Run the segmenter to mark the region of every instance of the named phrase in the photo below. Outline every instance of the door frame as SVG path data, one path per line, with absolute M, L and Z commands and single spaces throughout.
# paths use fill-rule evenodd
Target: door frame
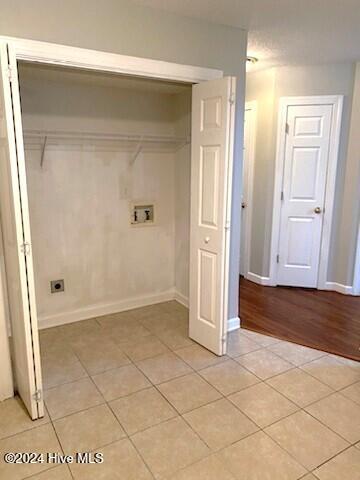
M 56 66 L 79 68 L 87 70 L 113 73 L 187 83 L 193 84 L 224 77 L 222 70 L 150 59 L 94 50 L 20 38 L 5 36 L 0 36 L 0 42 L 9 44 L 17 60 L 22 60 L 27 62 L 48 64 Z M 12 378 L 11 365 L 6 350 L 1 350 L 0 355 L 1 363 L 0 377 L 6 379 Z M 0 382 L 0 398 L 7 398 L 13 394 L 12 388 L 9 389 L 9 382 Z M 8 337 L 6 325 L 9 321 L 8 314 L 4 322 L 0 322 L 0 339 Z M 0 310 L 6 311 L 6 303 L 0 294 Z M 0 279 L 0 288 L 5 279 L 2 275 Z M 227 243 L 226 250 L 230 250 L 230 242 Z M 5 295 L 4 289 L 1 294 Z
M 317 286 L 318 289 L 326 289 L 328 266 L 328 261 L 330 250 L 331 231 L 333 216 L 335 196 L 336 177 L 340 138 L 343 103 L 344 95 L 323 95 L 317 96 L 281 97 L 279 103 L 276 150 L 276 158 L 274 182 L 273 211 L 270 257 L 270 266 L 269 285 L 273 286 L 277 286 L 277 257 L 279 245 L 281 209 L 281 195 L 285 157 L 287 111 L 289 106 L 314 105 L 332 105 L 332 112 L 329 151 L 325 193 L 323 223 L 320 250 L 320 255 Z
M 241 229 L 243 229 L 245 223 L 245 233 L 244 258 L 241 260 L 241 244 L 240 247 L 240 267 L 243 260 L 244 268 L 244 277 L 248 279 L 251 277 L 250 263 L 251 253 L 251 234 L 253 202 L 254 172 L 256 144 L 257 110 L 257 100 L 245 102 L 245 111 L 251 111 L 249 149 L 249 154 L 246 162 L 246 158 L 244 155 L 243 162 L 242 187 L 242 193 L 245 185 L 243 181 L 244 177 L 244 172 L 247 171 L 247 186 L 247 191 L 246 222 L 241 221 Z
M 353 289 L 353 295 L 360 295 L 360 222 L 359 222 L 357 238 L 356 249 L 355 261 L 354 270 L 353 286 L 352 291 Z

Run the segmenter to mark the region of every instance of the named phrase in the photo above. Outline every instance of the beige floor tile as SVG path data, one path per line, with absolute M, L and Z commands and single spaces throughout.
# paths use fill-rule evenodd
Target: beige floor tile
M 280 342 L 275 344 L 268 347 L 274 353 L 296 366 L 298 366 L 309 362 L 326 355 L 326 352 L 324 352 L 300 345 L 288 342 Z
M 249 338 L 245 335 L 242 334 L 240 329 L 229 333 L 227 337 L 227 356 L 234 357 L 246 354 L 259 349 L 262 348 L 260 345 Z
M 127 365 L 129 366 L 120 367 L 92 377 L 95 383 L 107 401 L 110 401 L 146 388 L 151 384 L 146 378 L 134 365 Z
M 119 345 L 122 351 L 134 362 L 135 362 L 149 358 L 165 353 L 169 352 L 169 349 L 155 336 L 151 335 L 149 336 L 141 337 L 135 340 L 129 342 L 120 343 Z
M 45 355 L 60 352 L 62 352 L 66 350 L 71 351 L 70 347 L 61 331 L 58 327 L 51 328 L 39 330 L 39 339 L 40 345 L 41 355 Z
M 256 377 L 236 362 L 232 360 L 228 360 L 217 365 L 213 366 L 200 371 L 199 374 L 218 390 L 225 395 L 228 395 L 259 382 L 258 378 Z
M 317 480 L 319 479 L 312 474 L 310 473 L 308 474 L 303 477 L 302 476 L 300 480 Z
M 112 326 L 114 322 L 117 324 L 124 323 L 128 323 L 134 321 L 134 316 L 131 309 L 127 311 L 111 314 L 105 315 L 96 318 L 97 323 L 102 327 L 108 327 Z
M 45 393 L 45 403 L 50 416 L 54 420 L 100 404 L 104 403 L 104 400 L 96 388 L 91 379 L 87 378 L 49 389 Z
M 62 454 L 61 449 L 53 428 L 52 424 L 48 424 L 15 435 L 2 440 L 0 440 L 0 478 L 6 480 L 22 479 L 31 475 L 34 475 L 49 468 L 49 464 L 46 463 L 46 457 L 44 463 L 28 464 L 6 464 L 4 460 L 4 454 L 8 452 L 15 452 L 28 453 L 32 452 L 45 454 L 48 452 Z
M 139 320 L 140 323 L 149 331 L 154 335 L 157 335 L 161 333 L 170 329 L 175 329 L 181 326 L 181 322 L 175 317 L 164 311 L 160 311 L 159 313 L 153 316 L 149 316 Z
M 291 414 L 298 410 L 298 407 L 291 402 L 282 395 L 272 388 L 264 383 L 260 383 L 233 394 L 227 398 L 233 403 L 259 426 L 263 428 Z
M 140 369 L 155 385 L 186 374 L 193 371 L 190 367 L 172 352 L 171 352 L 138 362 L 137 365 Z
M 134 435 L 132 439 L 136 447 L 156 478 L 162 478 L 168 476 L 206 456 L 210 451 L 185 422 L 182 418 L 178 417 Z
M 162 304 L 153 304 L 155 305 L 150 305 L 143 307 L 138 308 L 130 310 L 129 312 L 134 319 L 142 321 L 150 317 L 151 318 L 155 318 L 160 314 L 165 312 L 165 310 L 162 306 Z
M 108 341 L 105 345 L 101 343 L 90 343 L 79 347 L 74 347 L 75 352 L 82 364 L 90 375 L 93 375 L 104 372 L 108 370 L 123 366 L 131 363 L 129 359 L 114 342 Z
M 242 356 L 236 358 L 236 361 L 253 373 L 258 377 L 264 380 L 273 376 L 277 375 L 294 367 L 293 365 L 266 349 L 261 349 Z
M 158 332 L 157 334 L 161 341 L 166 345 L 172 350 L 174 350 L 194 344 L 194 343 L 189 337 L 187 331 L 183 328 L 173 328 Z
M 184 415 L 185 419 L 204 441 L 212 450 L 218 450 L 227 446 L 257 431 L 258 427 L 234 406 L 226 399 L 221 399 L 214 402 L 194 410 Z
M 221 461 L 217 459 L 215 455 L 210 456 L 205 458 L 196 463 L 189 466 L 179 471 L 170 477 L 168 477 L 168 480 L 236 480 L 234 476 L 227 470 Z
M 351 448 L 341 453 L 317 469 L 314 473 L 320 480 L 360 480 L 360 451 L 352 446 Z
M 334 389 L 339 390 L 360 380 L 360 371 L 344 363 L 332 356 L 327 355 L 304 365 L 300 367 L 308 373 Z
M 110 406 L 129 436 L 130 435 L 145 429 L 177 416 L 176 412 L 173 408 L 154 387 L 140 391 L 128 396 L 116 400 L 110 403 Z
M 291 455 L 300 463 L 305 466 L 308 470 L 312 470 L 346 448 L 349 444 L 337 435 L 308 414 L 303 411 L 299 411 L 285 418 L 265 429 L 266 432 Z
M 160 391 L 177 410 L 178 412 L 183 413 L 194 409 L 221 398 L 221 394 L 216 390 L 201 377 L 198 374 L 194 373 L 182 377 L 171 380 L 158 386 Z
M 306 473 L 305 468 L 298 463 L 286 452 L 281 448 L 270 438 L 262 432 L 258 432 L 230 446 L 219 452 L 218 456 L 226 467 L 239 480 L 296 480 Z
M 244 329 L 240 329 L 241 334 L 242 334 L 254 341 L 263 347 L 266 347 L 272 345 L 276 343 L 281 342 L 281 340 L 274 337 L 269 336 L 258 333 L 250 330 Z
M 280 392 L 292 401 L 301 407 L 303 407 L 323 398 L 334 391 L 330 388 L 302 370 L 296 368 L 280 375 L 269 379 L 267 383 Z
M 199 370 L 207 367 L 213 365 L 220 363 L 226 360 L 226 356 L 219 357 L 203 347 L 199 345 L 193 345 L 176 350 L 176 354 L 195 370 Z
M 47 470 L 34 476 L 31 476 L 29 480 L 72 480 L 72 477 L 68 466 L 66 465 L 63 465 Z
M 89 376 L 74 353 L 68 350 L 62 350 L 64 351 L 52 352 L 51 354 L 43 355 L 41 359 L 43 383 L 44 389 L 50 388 L 77 380 Z
M 101 325 L 105 334 L 110 335 L 113 340 L 117 343 L 121 343 L 125 340 L 136 339 L 140 337 L 151 335 L 150 334 L 149 330 L 144 327 L 141 323 L 133 319 L 124 321 L 114 318 L 105 323 Z
M 360 442 L 359 442 L 355 444 L 355 448 L 356 447 L 360 449 Z
M 360 382 L 358 382 L 354 384 L 349 386 L 342 390 L 341 391 L 340 393 L 353 401 L 358 404 L 360 404 Z
M 354 443 L 360 440 L 360 406 L 351 400 L 346 398 L 338 393 L 336 393 L 319 401 L 307 407 L 305 410 L 351 443 Z
M 51 422 L 46 411 L 44 418 L 34 421 L 30 417 L 20 398 L 17 396 L 0 402 L 0 439 L 25 431 L 42 425 Z
M 72 455 L 78 452 L 86 452 L 95 450 L 102 446 L 112 443 L 126 436 L 124 431 L 115 417 L 113 413 L 107 405 L 100 405 L 60 419 L 54 422 L 54 426 L 62 447 L 65 454 Z
M 128 439 L 124 439 L 97 450 L 103 454 L 104 462 L 97 464 L 72 464 L 70 468 L 76 480 L 154 480 L 148 469 L 134 447 Z
M 99 325 L 95 319 L 89 319 L 64 325 L 57 327 L 61 332 L 62 335 L 70 344 L 75 341 L 79 341 L 82 339 L 83 341 L 94 338 L 102 333 Z

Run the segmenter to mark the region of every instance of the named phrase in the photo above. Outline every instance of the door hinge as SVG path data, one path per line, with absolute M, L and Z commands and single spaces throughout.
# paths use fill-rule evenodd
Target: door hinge
M 25 254 L 23 255 L 28 255 L 30 254 L 30 250 L 31 248 L 30 243 L 26 242 L 22 243 L 24 244 L 21 244 L 20 248 L 22 252 L 23 253 Z
M 277 254 L 276 258 L 276 262 L 279 263 L 280 259 L 279 254 Z
M 225 223 L 225 227 L 224 227 L 226 231 L 230 230 L 231 225 L 230 221 L 228 221 Z
M 236 94 L 232 93 L 229 98 L 229 103 L 230 105 L 234 105 L 235 103 L 235 95 Z
M 281 201 L 285 200 L 284 199 L 284 193 L 285 192 L 281 191 Z
M 285 133 L 288 134 L 289 132 L 289 125 L 286 121 L 285 128 Z
M 7 69 L 7 76 L 10 82 L 10 84 L 13 80 L 13 74 L 11 66 L 8 66 Z
M 36 390 L 34 394 L 33 395 L 33 399 L 38 403 L 42 401 L 42 390 Z

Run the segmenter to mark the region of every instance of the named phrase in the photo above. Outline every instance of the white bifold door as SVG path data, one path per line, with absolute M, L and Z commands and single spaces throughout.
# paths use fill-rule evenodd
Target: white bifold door
M 279 243 L 277 284 L 282 285 L 309 287 L 317 287 L 323 220 L 326 181 L 328 166 L 332 112 L 332 105 L 291 105 L 287 109 L 285 150 Z
M 233 152 L 235 96 L 235 80 L 232 76 L 193 85 L 192 112 L 191 194 L 190 275 L 189 314 L 189 331 L 190 337 L 216 354 L 221 355 L 226 354 L 226 338 L 228 315 L 229 246 L 230 238 L 231 188 Z
M 44 409 L 42 397 L 41 372 L 37 320 L 31 247 L 30 227 L 26 180 L 19 91 L 16 58 L 5 43 L 0 43 L 0 189 L 1 228 L 4 246 L 6 277 L 11 325 L 11 341 L 15 387 L 33 420 L 44 416 Z

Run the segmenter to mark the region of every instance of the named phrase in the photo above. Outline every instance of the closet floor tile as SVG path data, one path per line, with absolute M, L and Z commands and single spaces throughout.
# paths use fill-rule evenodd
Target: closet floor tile
M 317 420 L 312 417 L 304 411 L 299 411 L 266 428 L 265 431 L 268 434 L 295 459 L 309 470 L 312 470 L 328 460 L 349 446 L 347 442 Z
M 177 416 L 177 412 L 173 408 L 154 387 L 137 392 L 126 397 L 121 398 L 111 402 L 110 406 L 116 416 L 126 431 L 129 436 L 137 432 L 165 421 Z
M 93 451 L 101 447 L 114 442 L 126 436 L 126 435 L 113 413 L 107 405 L 100 405 L 68 416 L 55 421 L 54 426 L 64 452 L 67 455 L 73 455 L 77 452 L 84 452 Z
M 236 358 L 239 363 L 250 371 L 258 377 L 264 380 L 271 377 L 279 374 L 290 369 L 294 368 L 294 366 L 285 360 L 266 349 L 260 349 Z
M 53 420 L 72 414 L 103 403 L 105 402 L 101 395 L 90 378 L 87 378 L 49 389 L 45 393 L 45 403 L 50 416 Z
M 340 393 L 353 401 L 358 404 L 360 404 L 360 382 L 358 382 L 340 391 Z
M 309 362 L 326 355 L 326 353 L 318 350 L 288 342 L 280 342 L 275 344 L 268 347 L 274 353 L 296 366 L 298 366 Z
M 301 407 L 303 407 L 321 399 L 322 398 L 327 396 L 333 392 L 331 388 L 321 382 L 304 371 L 297 368 L 269 379 L 267 383 L 295 403 Z
M 336 390 L 342 389 L 360 380 L 360 371 L 358 368 L 354 368 L 351 364 L 347 364 L 334 356 L 327 355 L 301 366 L 300 368 L 327 385 Z
M 228 395 L 261 381 L 251 373 L 236 362 L 232 360 L 228 360 L 219 364 L 200 371 L 199 374 L 208 382 L 225 395 Z
M 44 470 L 49 469 L 49 464 L 44 461 L 44 463 L 37 463 L 27 464 L 28 463 L 10 464 L 4 462 L 4 454 L 8 452 L 30 452 L 46 454 L 48 452 L 62 454 L 61 448 L 56 436 L 53 426 L 50 423 L 15 435 L 4 439 L 0 440 L 0 478 L 6 480 L 19 480 L 29 476 L 34 475 Z
M 110 370 L 106 372 L 92 377 L 95 383 L 107 401 L 110 401 L 146 388 L 151 385 L 147 378 L 142 374 L 140 370 L 133 365 L 128 365 L 116 369 Z
M 102 453 L 104 459 L 103 463 L 93 464 L 72 464 L 70 468 L 76 480 L 97 480 L 101 479 L 118 480 L 153 480 L 153 477 L 138 453 L 128 439 L 124 439 L 97 450 Z
M 297 406 L 275 390 L 264 383 L 258 383 L 232 395 L 227 398 L 250 418 L 260 427 L 263 428 L 298 410 Z
M 228 333 L 227 344 L 227 355 L 231 357 L 235 357 L 246 354 L 259 349 L 262 348 L 259 344 L 242 334 L 241 329 Z
M 129 359 L 115 343 L 109 342 L 105 345 L 95 343 L 80 347 L 75 347 L 74 350 L 80 361 L 90 375 L 93 375 L 104 372 L 108 370 L 123 366 L 131 363 Z
M 351 447 L 330 460 L 319 468 L 314 472 L 317 478 L 321 480 L 335 480 L 339 479 L 354 480 L 359 480 L 360 476 L 360 451 L 353 447 Z
M 262 431 L 260 431 L 226 448 L 217 454 L 218 457 L 232 474 L 239 480 L 296 480 L 306 474 L 306 469 L 301 465 Z
M 30 480 L 72 480 L 73 476 L 72 478 L 68 465 L 60 465 L 62 466 L 55 467 L 30 477 Z
M 192 369 L 172 352 L 160 355 L 155 357 L 138 362 L 137 365 L 140 369 L 150 380 L 155 385 L 186 374 L 192 371 Z
M 257 431 L 258 427 L 233 405 L 226 399 L 221 399 L 192 411 L 183 416 L 187 422 L 206 444 L 213 450 L 218 450 L 227 446 Z
M 203 347 L 199 345 L 192 345 L 176 350 L 175 352 L 178 356 L 194 369 L 199 370 L 209 366 L 218 364 L 226 360 L 226 356 L 219 357 Z
M 176 409 L 180 413 L 184 413 L 221 398 L 221 394 L 202 378 L 198 374 L 194 373 L 159 384 L 158 388 L 161 392 Z
M 128 341 L 119 343 L 119 346 L 124 353 L 134 362 L 140 361 L 149 358 L 159 355 L 163 353 L 168 353 L 169 349 L 155 336 L 151 335 Z
M 38 427 L 51 421 L 46 411 L 44 418 L 34 421 L 30 417 L 26 409 L 18 395 L 14 397 L 0 402 L 0 439 Z
M 164 478 L 208 455 L 209 450 L 182 418 L 178 417 L 134 435 L 131 439 L 156 478 Z
M 237 480 L 225 467 L 221 461 L 217 459 L 215 455 L 210 456 L 205 458 L 196 463 L 184 468 L 173 475 L 167 480 Z
M 48 389 L 60 385 L 74 381 L 88 376 L 88 374 L 74 353 L 68 350 L 63 350 L 65 351 L 53 352 L 51 354 L 43 355 L 41 361 L 42 367 L 43 383 L 44 389 Z

